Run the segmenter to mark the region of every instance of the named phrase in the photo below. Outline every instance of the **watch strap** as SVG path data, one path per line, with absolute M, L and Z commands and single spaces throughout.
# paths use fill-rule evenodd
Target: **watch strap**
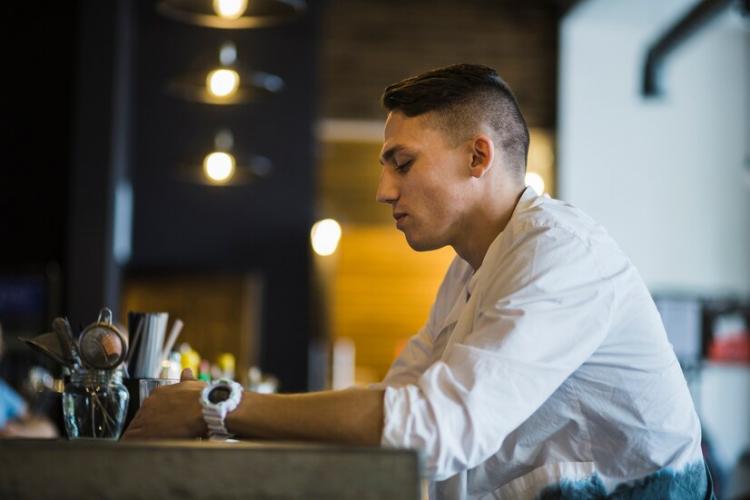
M 230 438 L 234 436 L 227 430 L 225 422 L 226 413 L 215 409 L 204 407 L 202 411 L 204 420 L 208 428 L 210 438 Z

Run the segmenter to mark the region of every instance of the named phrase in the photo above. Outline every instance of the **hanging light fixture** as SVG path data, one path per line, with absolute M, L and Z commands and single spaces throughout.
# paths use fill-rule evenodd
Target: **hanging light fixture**
M 200 165 L 190 162 L 181 169 L 181 178 L 185 181 L 216 186 L 234 186 L 247 184 L 270 175 L 272 165 L 268 158 L 257 155 L 241 155 L 235 152 L 234 143 L 234 134 L 228 129 L 222 129 L 217 132 L 214 138 L 214 149 L 204 156 Z
M 167 92 L 174 96 L 191 101 L 217 105 L 230 105 L 245 104 L 280 92 L 284 86 L 283 80 L 278 76 L 259 71 L 252 71 L 245 69 L 237 63 L 237 47 L 231 42 L 225 42 L 219 49 L 219 65 L 211 68 L 182 75 L 172 79 L 167 84 L 166 88 Z
M 280 24 L 291 20 L 299 16 L 307 7 L 303 0 L 160 0 L 157 5 L 157 11 L 163 15 L 177 21 L 206 27 L 224 29 L 248 29 Z

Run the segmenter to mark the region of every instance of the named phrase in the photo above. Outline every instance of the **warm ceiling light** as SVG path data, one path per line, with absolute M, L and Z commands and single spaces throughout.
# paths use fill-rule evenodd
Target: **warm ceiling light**
M 225 19 L 238 19 L 244 14 L 247 8 L 247 0 L 213 0 L 213 8 L 217 15 Z
M 234 157 L 230 154 L 223 152 L 214 152 L 206 156 L 203 163 L 204 174 L 212 182 L 218 184 L 223 184 L 229 181 L 234 174 L 236 162 Z
M 239 75 L 236 71 L 228 69 L 218 69 L 210 72 L 207 77 L 207 86 L 209 93 L 216 97 L 227 97 L 233 95 L 239 87 L 240 83 Z
M 336 251 L 342 232 L 339 223 L 333 219 L 325 219 L 315 223 L 311 230 L 311 241 L 313 249 L 318 255 L 325 256 L 331 255 Z
M 543 194 L 545 189 L 545 183 L 543 179 L 539 174 L 532 172 L 527 172 L 525 176 L 525 184 L 532 187 L 539 195 Z

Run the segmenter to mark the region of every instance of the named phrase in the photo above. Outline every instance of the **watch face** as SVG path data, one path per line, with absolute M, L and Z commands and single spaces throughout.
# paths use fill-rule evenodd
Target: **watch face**
M 208 395 L 208 399 L 211 403 L 216 404 L 225 401 L 230 397 L 231 391 L 228 387 L 223 386 L 219 386 L 211 390 Z

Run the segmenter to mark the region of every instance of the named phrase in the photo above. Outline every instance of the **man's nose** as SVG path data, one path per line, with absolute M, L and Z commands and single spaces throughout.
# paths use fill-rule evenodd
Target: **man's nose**
M 392 174 L 388 171 L 388 167 L 384 167 L 381 172 L 380 178 L 376 193 L 376 201 L 382 203 L 394 203 L 398 198 L 398 191 L 397 186 Z

